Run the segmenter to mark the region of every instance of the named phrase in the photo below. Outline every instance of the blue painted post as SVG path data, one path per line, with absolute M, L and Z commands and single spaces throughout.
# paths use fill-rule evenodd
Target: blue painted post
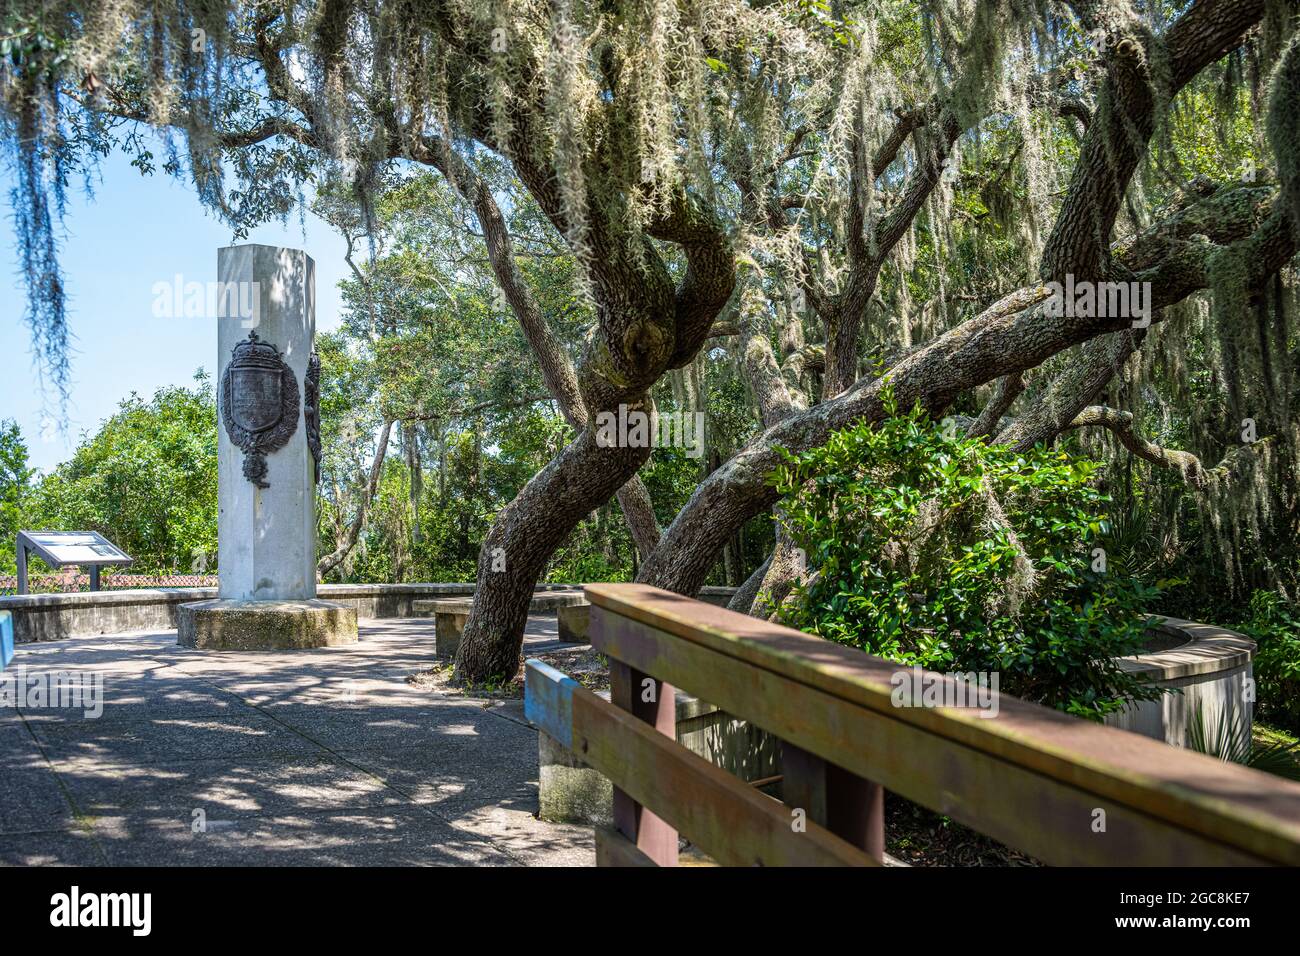
M 0 611 L 0 670 L 4 669 L 12 660 L 14 655 L 14 637 L 12 615 L 10 611 Z
M 542 661 L 535 659 L 527 659 L 525 673 L 525 717 L 533 724 L 568 749 L 573 748 L 572 703 L 574 689 L 579 686 L 576 681 Z

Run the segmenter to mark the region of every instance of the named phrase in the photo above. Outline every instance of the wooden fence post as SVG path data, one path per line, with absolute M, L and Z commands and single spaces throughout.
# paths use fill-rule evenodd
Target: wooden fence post
M 825 827 L 851 844 L 862 849 L 878 861 L 884 862 L 884 824 L 883 787 L 848 771 L 786 741 L 782 741 L 783 801 L 793 809 L 803 809 L 808 819 Z
M 655 727 L 657 731 L 675 740 L 675 691 L 673 687 L 612 658 L 609 662 L 611 683 L 611 703 Z M 637 803 L 616 786 L 613 795 L 613 815 L 616 828 L 659 866 L 676 866 L 678 862 L 678 833 L 671 825 Z M 597 622 L 602 615 L 595 615 Z

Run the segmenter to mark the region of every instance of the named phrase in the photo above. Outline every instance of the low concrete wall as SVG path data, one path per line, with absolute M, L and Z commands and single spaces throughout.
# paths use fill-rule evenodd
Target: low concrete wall
M 13 612 L 16 642 L 23 643 L 132 631 L 174 629 L 177 625 L 177 608 L 180 604 L 216 599 L 217 588 L 164 588 L 0 597 L 0 609 Z M 325 584 L 318 587 L 319 598 L 354 608 L 360 619 L 415 616 L 413 602 L 419 599 L 473 594 L 474 585 L 469 583 L 443 584 Z
M 217 588 L 162 588 L 28 595 L 0 597 L 0 611 L 12 611 L 15 643 L 22 643 L 143 630 L 165 630 L 177 628 L 177 608 L 180 604 L 217 599 Z M 416 583 L 408 584 L 319 584 L 318 597 L 354 608 L 359 619 L 422 616 L 413 608 L 416 600 L 473 595 L 474 583 Z M 725 606 L 735 588 L 704 587 L 699 599 Z M 580 589 L 580 584 L 537 585 L 537 591 L 568 591 Z
M 726 608 L 738 589 L 730 586 L 704 586 L 696 596 L 701 601 L 721 607 Z
M 217 588 L 161 588 L 151 589 L 11 596 L 0 598 L 0 607 L 12 611 L 15 628 L 15 641 L 24 643 L 138 630 L 163 630 L 176 627 L 176 608 L 180 603 L 216 599 Z
M 1253 720 L 1253 700 L 1247 699 L 1246 686 L 1252 675 L 1252 660 L 1257 644 L 1244 635 L 1215 626 L 1171 618 L 1162 618 L 1153 635 L 1159 648 L 1138 657 L 1121 659 L 1123 669 L 1143 675 L 1160 687 L 1172 689 L 1158 700 L 1133 702 L 1125 710 L 1107 717 L 1104 723 L 1180 747 L 1188 746 L 1188 730 L 1194 715 L 1199 711 L 1206 728 L 1213 732 L 1224 714 L 1249 736 Z

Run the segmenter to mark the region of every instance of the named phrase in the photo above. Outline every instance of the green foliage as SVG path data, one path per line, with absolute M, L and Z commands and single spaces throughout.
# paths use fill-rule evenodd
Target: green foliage
M 1257 716 L 1300 733 L 1300 609 L 1273 592 L 1260 590 L 1255 592 L 1250 601 L 1248 619 L 1239 625 L 1239 629 L 1257 642 L 1258 648 L 1253 664 L 1254 677 L 1257 683 Z
M 215 569 L 217 525 L 217 444 L 215 395 L 206 375 L 199 372 L 194 388 L 174 387 L 160 389 L 148 402 L 132 393 L 94 435 L 84 438 L 70 460 L 44 478 L 31 496 L 23 521 L 30 526 L 54 530 L 97 530 L 135 558 L 134 572 L 188 572 Z
M 962 437 L 931 422 L 919 408 L 901 416 L 888 398 L 889 418 L 873 427 L 864 423 L 835 433 L 824 448 L 788 458 L 773 479 L 786 496 L 786 521 L 813 574 L 781 611 L 784 623 L 898 662 L 943 671 L 999 672 L 1002 691 L 1095 720 L 1120 707 L 1125 697 L 1153 699 L 1156 694 L 1120 669 L 1114 659 L 1140 651 L 1147 621 L 1142 608 L 1156 593 L 1133 578 L 1093 571 L 1092 549 L 1105 540 L 1104 497 L 1094 486 L 1095 464 L 1040 449 L 1025 455 Z
M 1219 710 L 1213 723 L 1208 723 L 1203 710 L 1199 709 L 1194 712 L 1188 727 L 1188 745 L 1190 749 L 1230 762 L 1236 763 L 1292 780 L 1300 781 L 1300 763 L 1297 759 L 1297 743 L 1281 741 L 1262 743 L 1254 741 L 1238 710 Z
M 10 573 L 15 570 L 13 547 L 17 531 L 21 530 L 21 516 L 26 497 L 30 494 L 33 471 L 27 467 L 28 451 L 17 422 L 0 420 L 0 571 Z
M 1300 125 L 1297 121 L 1296 106 L 1300 93 L 1300 38 L 1293 38 L 1283 53 L 1282 62 L 1273 77 L 1269 95 L 1269 111 L 1266 123 L 1267 133 L 1277 160 L 1278 172 L 1289 208 L 1293 228 L 1300 228 Z

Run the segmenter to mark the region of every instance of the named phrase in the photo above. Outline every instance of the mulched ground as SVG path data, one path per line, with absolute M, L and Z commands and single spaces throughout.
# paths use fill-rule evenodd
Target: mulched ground
M 452 696 L 481 699 L 522 699 L 524 695 L 524 670 L 522 659 L 520 669 L 512 681 L 500 684 L 468 686 L 451 683 L 453 666 L 450 661 L 409 677 L 407 682 L 418 688 L 435 691 Z M 593 692 L 609 690 L 608 660 L 589 646 L 582 645 L 543 651 L 530 651 L 528 656 L 539 659 L 568 675 Z
M 1042 863 L 1027 855 L 997 842 L 952 820 L 887 791 L 885 800 L 886 820 L 886 853 L 911 866 L 1042 866 Z

